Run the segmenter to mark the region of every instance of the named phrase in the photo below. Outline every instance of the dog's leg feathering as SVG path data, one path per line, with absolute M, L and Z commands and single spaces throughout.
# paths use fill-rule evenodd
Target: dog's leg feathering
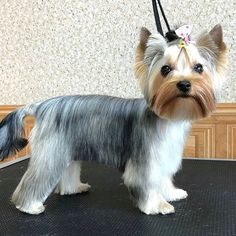
M 63 141 L 58 134 L 56 134 L 49 137 L 39 138 L 34 136 L 31 147 L 32 151 L 32 156 L 28 168 L 12 196 L 12 201 L 20 211 L 31 214 L 38 214 L 42 213 L 46 209 L 43 205 L 44 202 L 56 186 L 58 183 L 64 170 L 68 167 L 71 161 L 71 157 L 68 153 L 67 149 L 65 149 L 63 145 Z
M 150 173 L 147 168 L 143 168 L 143 166 L 136 163 L 134 164 L 130 159 L 128 163 L 127 163 L 123 177 L 125 185 L 127 186 L 130 191 L 131 195 L 135 201 L 139 209 L 144 213 L 148 215 L 161 214 L 165 215 L 166 214 L 170 214 L 175 212 L 174 207 L 166 201 L 162 195 L 156 187 L 160 185 L 161 178 L 157 178 L 153 179 Z
M 82 164 L 78 161 L 72 161 L 72 163 L 66 169 L 63 173 L 63 174 L 60 181 L 55 190 L 55 193 L 57 193 L 61 195 L 67 195 L 81 193 L 89 191 L 89 190 L 91 186 L 87 183 L 82 183 L 80 179 L 81 165 Z

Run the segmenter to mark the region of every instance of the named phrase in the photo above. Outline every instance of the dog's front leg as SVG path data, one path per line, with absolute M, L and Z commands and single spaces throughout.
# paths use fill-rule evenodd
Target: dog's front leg
M 174 213 L 174 207 L 166 201 L 161 192 L 161 186 L 162 178 L 160 174 L 159 176 L 160 170 L 154 174 L 154 170 L 145 164 L 136 162 L 129 160 L 126 166 L 125 171 L 123 177 L 125 185 L 127 186 L 130 192 L 132 197 L 140 210 L 146 214 L 167 214 Z
M 164 197 L 167 201 L 176 201 L 187 198 L 188 195 L 186 191 L 182 189 L 176 188 L 172 182 L 171 178 L 165 178 L 167 179 L 163 179 L 161 190 L 162 193 Z

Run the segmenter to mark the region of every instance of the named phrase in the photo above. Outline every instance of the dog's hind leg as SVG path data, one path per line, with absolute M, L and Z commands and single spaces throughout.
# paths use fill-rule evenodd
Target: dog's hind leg
M 68 147 L 65 146 L 59 135 L 53 135 L 53 136 L 41 138 L 33 141 L 31 146 L 32 154 L 28 168 L 12 196 L 12 201 L 16 206 L 19 210 L 31 214 L 38 214 L 44 211 L 45 207 L 43 205 L 44 202 L 56 186 L 58 183 L 64 170 L 68 167 L 71 161 L 71 156 L 70 158 Z
M 65 169 L 59 182 L 55 190 L 55 193 L 57 193 L 61 195 L 67 195 L 85 192 L 89 191 L 89 190 L 91 186 L 90 185 L 86 183 L 82 183 L 80 179 L 81 168 L 81 164 L 80 161 L 72 161 L 70 165 Z

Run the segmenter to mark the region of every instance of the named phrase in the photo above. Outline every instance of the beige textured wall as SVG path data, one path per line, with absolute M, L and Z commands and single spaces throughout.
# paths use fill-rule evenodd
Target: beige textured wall
M 146 26 L 152 31 L 156 31 L 153 15 L 151 0 L 15 0 L 1 0 L 0 9 L 0 79 L 1 83 L 0 104 L 23 104 L 55 96 L 67 94 L 106 94 L 127 97 L 137 97 L 141 95 L 133 73 L 133 64 L 134 52 L 137 42 L 140 26 Z M 195 0 L 189 1 L 163 0 L 163 5 L 171 25 L 181 22 L 194 24 L 195 31 L 202 29 L 209 29 L 217 23 L 221 23 L 224 29 L 226 42 L 229 49 L 229 70 L 223 94 L 222 101 L 236 102 L 236 48 L 235 44 L 236 38 L 236 0 Z

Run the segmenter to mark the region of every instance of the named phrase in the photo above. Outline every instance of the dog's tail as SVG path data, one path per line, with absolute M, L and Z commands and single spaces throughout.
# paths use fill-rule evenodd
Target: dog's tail
M 37 104 L 32 104 L 18 109 L 8 114 L 0 123 L 0 160 L 2 160 L 6 157 L 15 154 L 26 146 L 28 142 L 27 139 L 23 138 L 24 132 L 24 123 L 23 121 L 25 116 L 30 115 L 34 115 L 36 110 Z

